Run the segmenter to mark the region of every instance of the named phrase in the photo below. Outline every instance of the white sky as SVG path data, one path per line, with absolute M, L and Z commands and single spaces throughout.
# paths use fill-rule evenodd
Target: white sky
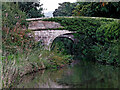
M 44 10 L 44 13 L 51 11 L 53 11 L 58 8 L 59 4 L 57 3 L 68 2 L 72 2 L 70 3 L 75 2 L 77 1 L 75 0 L 40 0 L 40 3 L 44 5 L 42 7 L 48 10 Z

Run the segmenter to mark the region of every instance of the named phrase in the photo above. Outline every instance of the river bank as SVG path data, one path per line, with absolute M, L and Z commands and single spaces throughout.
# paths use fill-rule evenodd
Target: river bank
M 68 55 L 64 55 L 64 57 L 60 52 L 58 55 L 58 53 L 46 50 L 37 50 L 35 51 L 30 53 L 24 54 L 19 53 L 18 55 L 10 55 L 6 57 L 3 57 L 3 69 L 2 73 L 3 72 L 2 76 L 3 88 L 8 88 L 13 86 L 19 79 L 25 75 L 35 72 L 37 72 L 37 71 L 49 68 L 56 69 L 63 67 L 66 65 L 67 65 L 72 62 L 72 56 Z
M 120 88 L 119 85 L 120 84 L 118 74 L 119 76 L 119 68 L 113 67 L 115 66 L 103 65 L 96 63 L 85 61 L 79 60 L 79 62 L 77 63 L 73 63 L 62 68 L 57 70 L 53 70 L 49 69 L 45 70 L 42 70 L 38 72 L 30 74 L 28 74 L 22 77 L 20 81 L 17 82 L 14 86 L 14 88 Z

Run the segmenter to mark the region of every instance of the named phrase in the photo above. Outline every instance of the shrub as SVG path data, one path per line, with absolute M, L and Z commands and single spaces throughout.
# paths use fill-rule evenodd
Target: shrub
M 29 38 L 28 36 L 28 33 L 31 33 L 26 30 L 22 30 L 24 29 L 27 29 L 28 25 L 25 19 L 26 19 L 26 17 L 25 13 L 20 10 L 17 3 L 9 2 L 4 2 L 2 5 L 2 18 L 3 16 L 2 23 L 3 23 L 2 26 L 2 38 L 3 54 L 7 53 L 5 52 L 10 53 L 16 53 L 16 52 L 25 50 L 27 51 L 28 49 L 33 47 L 34 43 L 34 42 L 33 38 Z
M 74 55 L 78 57 L 76 58 L 83 59 L 84 59 L 96 61 L 101 61 L 105 63 L 112 64 L 116 64 L 120 65 L 120 62 L 118 58 L 118 53 L 119 55 L 118 48 L 118 44 L 120 32 L 120 27 L 119 20 L 108 19 L 102 18 L 91 18 L 85 17 L 71 18 L 67 18 L 61 17 L 63 18 L 55 18 L 45 19 L 48 21 L 55 21 L 61 23 L 61 25 L 65 27 L 65 29 L 72 31 L 76 31 L 76 34 L 74 35 L 78 40 L 78 41 L 77 45 L 74 45 Z

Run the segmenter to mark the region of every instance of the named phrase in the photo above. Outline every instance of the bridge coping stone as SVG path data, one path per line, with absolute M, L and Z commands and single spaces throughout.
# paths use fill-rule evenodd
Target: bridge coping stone
M 45 29 L 51 29 L 49 28 L 54 29 L 58 28 L 62 28 L 64 27 L 59 24 L 59 23 L 48 21 L 33 21 L 29 22 L 29 24 L 28 29 L 32 30 Z

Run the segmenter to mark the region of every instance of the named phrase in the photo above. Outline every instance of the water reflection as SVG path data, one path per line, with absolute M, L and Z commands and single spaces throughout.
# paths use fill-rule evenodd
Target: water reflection
M 118 77 L 119 73 L 119 68 L 116 68 L 112 66 L 104 66 L 99 64 L 95 64 L 91 62 L 81 61 L 80 62 L 80 63 L 73 66 L 73 65 L 63 68 L 59 70 L 54 71 L 50 70 L 41 71 L 33 74 L 24 76 L 21 80 L 18 85 L 15 85 L 15 87 L 20 88 L 120 88 L 120 82 Z

